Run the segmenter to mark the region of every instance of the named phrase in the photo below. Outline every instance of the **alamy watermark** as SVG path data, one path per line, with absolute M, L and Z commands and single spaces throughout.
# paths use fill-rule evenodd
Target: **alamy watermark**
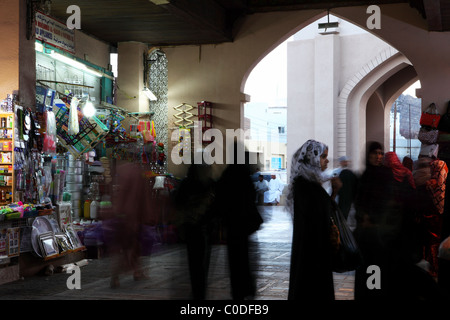
M 379 266 L 375 265 L 371 265 L 367 267 L 366 273 L 371 275 L 367 278 L 366 285 L 369 290 L 377 289 L 381 289 L 381 270 Z
M 245 141 L 258 136 L 264 138 L 260 140 L 267 140 L 272 151 L 277 150 L 277 144 L 280 140 L 280 135 L 278 129 L 270 129 L 269 133 L 267 127 L 261 130 L 241 129 L 225 129 L 225 139 L 222 131 L 213 128 L 203 131 L 198 121 L 194 121 L 193 130 L 178 128 L 172 132 L 171 139 L 172 142 L 178 142 L 173 148 L 170 156 L 172 161 L 175 165 L 184 164 L 205 164 L 209 165 L 214 164 L 261 164 L 263 160 L 263 153 L 255 152 L 249 152 L 246 150 Z M 203 141 L 208 141 L 207 145 L 203 147 Z
M 71 274 L 68 278 L 66 282 L 66 285 L 69 290 L 77 289 L 81 289 L 81 274 L 80 267 L 75 265 L 67 269 L 66 273 Z
M 366 12 L 367 14 L 371 14 L 367 20 L 366 25 L 369 30 L 377 29 L 381 29 L 381 10 L 379 6 L 375 5 L 371 5 L 367 8 Z
M 77 29 L 81 29 L 81 10 L 79 6 L 75 5 L 71 5 L 66 9 L 66 13 L 71 13 L 71 14 L 66 21 L 66 25 L 70 30 Z

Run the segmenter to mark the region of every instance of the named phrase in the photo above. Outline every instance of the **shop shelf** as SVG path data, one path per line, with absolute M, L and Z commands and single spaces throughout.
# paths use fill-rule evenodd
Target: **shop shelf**
M 39 216 L 50 215 L 53 213 L 53 209 L 45 209 L 43 210 L 39 210 L 38 213 Z
M 82 251 L 86 251 L 86 247 L 84 246 L 71 250 L 67 250 L 62 252 L 58 254 L 53 255 L 45 257 L 44 260 L 45 261 L 51 260 L 65 256 L 69 254 L 78 252 Z

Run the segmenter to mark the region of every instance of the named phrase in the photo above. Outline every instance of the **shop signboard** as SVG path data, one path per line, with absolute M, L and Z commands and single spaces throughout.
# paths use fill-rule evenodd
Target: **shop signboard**
M 38 11 L 36 12 L 35 27 L 36 39 L 40 40 L 53 46 L 64 50 L 73 54 L 75 53 L 75 31 L 68 28 L 65 24 Z

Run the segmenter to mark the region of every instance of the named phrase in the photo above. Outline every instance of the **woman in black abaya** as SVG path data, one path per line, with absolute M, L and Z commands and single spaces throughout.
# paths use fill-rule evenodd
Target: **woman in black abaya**
M 293 217 L 293 236 L 288 300 L 313 300 L 317 301 L 334 300 L 334 288 L 332 270 L 333 245 L 330 238 L 331 230 L 330 216 L 334 207 L 334 198 L 342 185 L 339 178 L 333 178 L 332 183 L 333 190 L 331 198 L 322 186 L 322 172 L 327 168 L 328 160 L 328 148 L 325 144 L 312 140 L 308 140 L 294 155 L 292 160 L 289 192 L 287 200 L 287 208 Z

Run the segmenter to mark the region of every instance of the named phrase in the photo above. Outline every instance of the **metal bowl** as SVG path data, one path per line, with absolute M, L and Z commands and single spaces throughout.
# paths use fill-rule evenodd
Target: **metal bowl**
M 69 183 L 79 183 L 77 184 L 83 183 L 83 175 L 68 174 L 66 177 L 66 182 Z
M 69 160 L 68 163 L 68 167 L 71 168 L 83 168 L 84 166 L 84 162 L 80 160 Z
M 69 167 L 68 170 L 68 174 L 82 174 L 83 172 L 83 168 L 77 167 Z
M 67 192 L 68 191 L 70 192 L 75 191 L 81 191 L 83 187 L 83 184 L 81 183 L 68 183 L 70 182 L 66 183 Z

